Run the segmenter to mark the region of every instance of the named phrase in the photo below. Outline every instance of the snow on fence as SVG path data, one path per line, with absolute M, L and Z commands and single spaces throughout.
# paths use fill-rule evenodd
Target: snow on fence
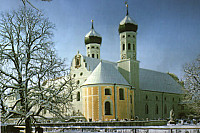
M 124 132 L 141 133 L 200 133 L 200 126 L 197 126 L 193 125 L 191 126 L 78 126 L 60 127 L 47 127 L 42 126 L 44 133 L 57 132 L 55 133 L 70 132 L 106 132 Z

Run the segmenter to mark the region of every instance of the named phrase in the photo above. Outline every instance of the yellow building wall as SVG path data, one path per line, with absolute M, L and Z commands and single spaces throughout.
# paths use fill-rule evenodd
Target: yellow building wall
M 134 117 L 134 91 L 129 88 L 120 86 L 116 86 L 115 88 L 117 89 L 115 93 L 114 91 L 114 87 L 112 84 L 111 86 L 90 86 L 82 88 L 83 109 L 83 113 L 87 120 L 92 119 L 92 121 L 97 121 L 100 119 L 103 121 L 110 121 L 111 119 L 119 119 L 117 120 L 124 119 L 131 119 L 131 116 Z M 105 115 L 105 102 L 108 101 L 111 103 L 111 115 Z M 122 88 L 124 89 L 124 100 L 120 100 L 119 97 L 119 89 Z M 111 90 L 111 95 L 105 95 L 105 88 L 110 88 Z M 130 99 L 130 95 L 132 95 L 132 103 L 131 105 Z M 115 111 L 115 106 L 117 106 L 117 111 Z M 99 95 L 99 87 L 100 87 L 100 91 L 101 93 Z M 115 112 L 117 112 L 116 118 L 115 117 Z M 115 100 L 115 96 L 116 94 L 116 98 Z M 131 111 L 132 109 L 132 113 L 131 115 Z M 98 97 L 101 96 L 101 98 Z M 101 116 L 101 117 L 99 116 L 100 114 Z M 116 99 L 116 104 L 115 102 Z

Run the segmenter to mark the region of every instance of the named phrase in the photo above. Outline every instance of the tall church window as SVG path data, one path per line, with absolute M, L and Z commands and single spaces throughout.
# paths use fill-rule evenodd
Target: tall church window
M 158 105 L 156 104 L 155 110 L 155 114 L 158 114 Z
M 130 102 L 132 105 L 132 95 L 130 95 Z
M 111 91 L 110 88 L 105 88 L 105 95 L 111 95 Z
M 98 58 L 98 53 L 97 55 L 97 60 Z
M 122 49 L 123 50 L 125 50 L 125 44 L 123 44 Z
M 92 58 L 94 58 L 94 54 L 92 54 Z
M 145 99 L 148 100 L 148 96 L 146 95 Z
M 156 101 L 158 101 L 158 96 L 156 96 Z
M 146 104 L 145 107 L 145 114 L 148 114 L 149 113 L 148 104 Z
M 128 50 L 131 50 L 131 45 L 132 44 L 128 43 Z
M 111 106 L 110 102 L 106 101 L 108 102 L 105 102 L 105 115 L 111 115 Z
M 133 44 L 133 50 L 135 50 L 135 44 Z
M 167 105 L 165 103 L 164 110 L 164 114 L 167 114 Z
M 80 101 L 80 92 L 78 90 L 77 95 L 77 101 Z
M 90 57 L 90 54 L 88 54 L 88 57 Z
M 120 100 L 124 100 L 125 99 L 124 96 L 124 90 L 125 89 L 121 88 L 119 90 L 119 98 Z

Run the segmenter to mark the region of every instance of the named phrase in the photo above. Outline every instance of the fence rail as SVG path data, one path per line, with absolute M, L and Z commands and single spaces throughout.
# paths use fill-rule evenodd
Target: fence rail
M 193 126 L 141 126 L 143 127 L 139 126 L 78 126 L 60 127 L 50 127 L 42 126 L 44 133 L 53 132 L 51 131 L 60 132 L 67 132 L 71 131 L 78 132 L 100 132 L 98 131 L 105 132 L 114 132 L 118 131 L 123 132 L 131 132 L 135 133 L 146 132 L 155 132 L 157 130 L 159 133 L 165 130 L 166 131 L 167 129 L 170 133 L 177 132 L 181 133 L 182 130 L 185 133 L 187 131 L 191 133 L 192 132 L 196 133 L 200 133 L 200 126 L 195 126 L 195 125 Z

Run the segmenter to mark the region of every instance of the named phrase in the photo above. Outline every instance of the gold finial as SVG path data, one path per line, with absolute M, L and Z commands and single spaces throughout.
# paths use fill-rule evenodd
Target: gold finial
M 93 19 L 91 20 L 92 24 L 92 29 L 94 29 L 93 24 Z
M 128 15 L 128 2 L 126 0 L 125 2 L 127 10 L 127 14 L 125 15 Z

